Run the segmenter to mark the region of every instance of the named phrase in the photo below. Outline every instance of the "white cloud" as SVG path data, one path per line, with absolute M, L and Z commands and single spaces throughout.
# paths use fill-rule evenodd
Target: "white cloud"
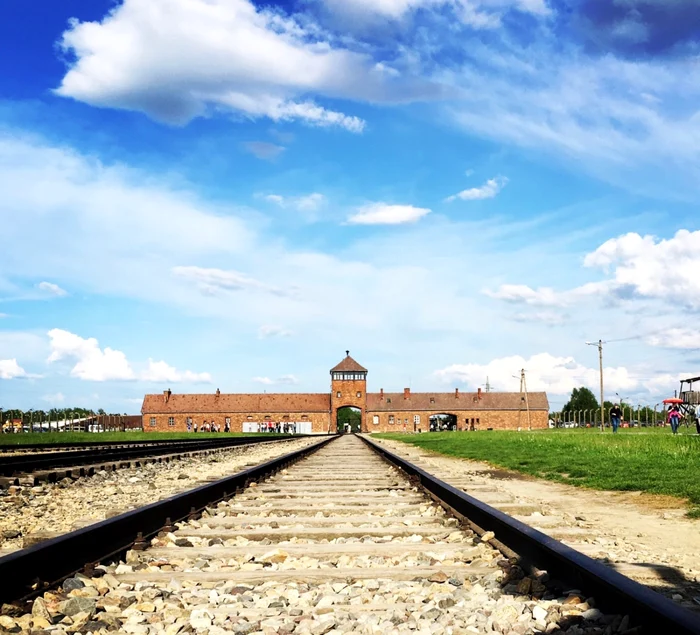
M 700 328 L 669 328 L 653 334 L 645 338 L 646 343 L 652 346 L 673 349 L 689 350 L 696 349 L 700 349 Z
M 58 329 L 53 329 L 49 332 L 51 353 L 48 359 L 49 364 L 66 359 L 76 362 L 70 372 L 71 376 L 84 380 L 93 381 L 124 380 L 135 380 L 135 375 L 124 353 L 110 348 L 100 349 L 98 342 L 94 337 L 86 339 L 64 330 Z
M 484 290 L 484 293 L 490 297 L 510 303 L 520 303 L 533 306 L 566 306 L 566 301 L 562 294 L 555 292 L 552 288 L 546 287 L 541 287 L 537 289 L 533 289 L 526 285 L 502 284 L 496 291 Z
M 251 141 L 242 143 L 242 147 L 257 158 L 265 160 L 272 160 L 278 157 L 286 148 L 282 146 L 267 142 L 259 141 Z
M 0 379 L 26 378 L 28 375 L 24 369 L 19 365 L 16 359 L 5 359 L 0 361 Z
M 612 272 L 611 284 L 619 296 L 655 299 L 695 309 L 700 309 L 700 231 L 679 230 L 671 239 L 658 239 L 654 236 L 631 233 L 609 240 L 585 257 L 584 266 L 600 268 Z
M 293 335 L 292 331 L 283 327 L 276 325 L 261 325 L 258 330 L 258 339 L 265 339 L 279 337 L 289 337 Z
M 283 375 L 274 379 L 265 376 L 259 377 L 253 377 L 252 380 L 253 382 L 258 383 L 265 385 L 295 385 L 299 383 L 298 379 L 295 375 L 287 374 L 288 375 Z
M 58 297 L 62 297 L 67 295 L 67 292 L 59 286 L 53 283 L 44 281 L 37 284 L 37 288 L 48 293 L 49 294 Z
M 333 97 L 356 95 L 367 99 L 383 96 L 383 74 L 373 71 L 371 57 L 331 45 L 314 25 L 283 16 L 280 10 L 260 9 L 246 0 L 125 0 L 99 22 L 73 22 L 61 40 L 62 49 L 74 60 L 56 93 L 98 106 L 141 111 L 158 120 L 180 125 L 214 110 L 232 110 L 251 118 L 268 117 L 275 121 L 297 120 L 320 126 L 337 126 L 360 133 L 365 123 L 359 118 L 323 108 L 306 97 L 311 94 Z
M 294 197 L 283 196 L 278 194 L 271 194 L 263 195 L 262 199 L 286 209 L 292 209 L 301 212 L 317 212 L 326 202 L 326 197 L 320 193 L 315 192 L 310 194 Z
M 163 361 L 155 361 L 148 359 L 148 367 L 140 376 L 141 380 L 153 382 L 164 382 L 177 383 L 181 382 L 198 383 L 208 383 L 212 381 L 211 375 L 207 372 L 197 373 L 188 370 L 184 371 L 180 371 Z
M 544 391 L 557 395 L 569 394 L 575 387 L 586 386 L 595 391 L 599 384 L 599 371 L 597 367 L 587 367 L 575 361 L 573 357 L 559 357 L 546 353 L 532 355 L 528 360 L 518 355 L 491 360 L 488 364 L 455 364 L 434 372 L 437 377 L 446 382 L 461 382 L 473 387 L 483 385 L 487 375 L 495 390 L 503 390 L 518 391 L 520 383 L 520 369 L 526 369 L 526 380 L 528 391 Z M 626 367 L 605 367 L 604 371 L 605 383 L 609 391 L 631 390 L 639 386 L 640 382 Z
M 4 313 L 0 313 L 0 319 L 9 317 L 9 314 Z
M 508 183 L 508 178 L 499 176 L 489 180 L 480 187 L 467 189 L 446 198 L 446 202 L 452 202 L 458 199 L 463 200 L 481 200 L 495 197 L 503 188 Z
M 410 223 L 414 223 L 431 212 L 431 210 L 426 208 L 420 208 L 409 205 L 394 205 L 378 202 L 365 205 L 359 208 L 357 213 L 351 216 L 347 220 L 347 224 L 378 225 L 392 225 Z
M 60 392 L 56 392 L 58 393 L 42 395 L 41 399 L 47 402 L 52 405 L 60 404 L 65 402 L 65 396 Z
M 216 294 L 222 291 L 256 291 L 279 296 L 286 296 L 294 293 L 294 289 L 286 290 L 266 284 L 236 271 L 228 271 L 212 268 L 205 268 L 193 266 L 178 266 L 173 268 L 173 273 L 177 276 L 196 284 L 201 291 L 208 294 Z

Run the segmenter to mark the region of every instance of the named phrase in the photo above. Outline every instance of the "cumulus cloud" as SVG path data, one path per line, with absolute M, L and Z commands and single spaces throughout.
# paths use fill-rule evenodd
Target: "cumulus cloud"
M 250 118 L 267 117 L 275 121 L 297 120 L 318 126 L 335 126 L 360 133 L 365 125 L 361 118 L 327 109 L 306 97 L 313 94 L 333 98 L 346 96 L 370 100 L 393 99 L 388 88 L 385 75 L 375 69 L 372 57 L 332 44 L 315 25 L 286 16 L 278 9 L 258 8 L 248 0 L 124 0 L 99 22 L 73 22 L 61 39 L 60 46 L 72 62 L 56 93 L 97 106 L 141 111 L 155 119 L 174 124 L 181 124 L 214 110 L 232 110 Z
M 426 208 L 420 208 L 409 205 L 392 205 L 378 202 L 365 205 L 359 208 L 357 213 L 351 216 L 347 220 L 347 224 L 370 225 L 393 225 L 409 223 L 414 223 L 431 212 L 431 210 Z
M 612 273 L 611 284 L 621 297 L 631 297 L 661 300 L 682 307 L 700 309 L 700 277 L 697 273 L 700 269 L 700 231 L 689 231 L 684 229 L 679 231 L 670 239 L 660 239 L 650 235 L 642 236 L 637 233 L 630 233 L 607 241 L 584 258 L 584 266 L 599 268 Z
M 60 392 L 56 392 L 58 393 L 42 395 L 41 399 L 47 402 L 52 405 L 56 405 L 61 404 L 65 402 L 65 396 Z
M 181 382 L 198 383 L 208 383 L 212 381 L 211 376 L 208 372 L 196 373 L 188 370 L 181 371 L 163 361 L 155 361 L 149 358 L 147 369 L 141 374 L 140 378 L 145 381 L 177 383 Z
M 122 380 L 132 380 L 136 378 L 135 374 L 124 353 L 107 347 L 101 350 L 98 341 L 94 338 L 83 338 L 77 335 L 61 329 L 52 329 L 49 333 L 51 354 L 48 359 L 49 363 L 67 360 L 75 363 L 70 372 L 71 376 L 84 380 L 95 381 Z
M 258 338 L 263 339 L 285 337 L 289 337 L 293 334 L 291 330 L 285 328 L 278 325 L 261 325 L 258 330 Z
M 79 379 L 89 381 L 122 381 L 141 380 L 155 382 L 186 382 L 199 383 L 212 381 L 209 373 L 194 373 L 190 371 L 180 371 L 163 361 L 154 361 L 149 358 L 147 369 L 137 374 L 123 352 L 106 347 L 101 349 L 96 338 L 85 338 L 61 329 L 52 329 L 49 333 L 51 353 L 47 361 L 53 363 L 65 360 L 72 365 L 70 375 Z
M 294 385 L 299 383 L 298 379 L 295 375 L 287 374 L 274 379 L 265 376 L 259 377 L 253 377 L 251 381 L 265 385 Z
M 193 283 L 205 294 L 216 294 L 221 292 L 240 291 L 255 291 L 280 296 L 287 296 L 293 294 L 295 290 L 286 290 L 266 284 L 239 272 L 229 271 L 213 268 L 205 268 L 194 266 L 178 266 L 173 268 L 173 273 L 177 276 Z
M 259 159 L 266 160 L 272 160 L 280 156 L 285 149 L 285 147 L 268 142 L 260 141 L 249 141 L 242 143 L 242 146 L 245 150 Z
M 37 284 L 38 289 L 56 297 L 62 297 L 67 295 L 67 292 L 59 286 L 53 283 L 43 281 Z
M 525 368 L 528 391 L 544 391 L 557 395 L 569 394 L 575 387 L 587 386 L 595 390 L 599 381 L 599 371 L 597 367 L 588 367 L 578 362 L 572 357 L 557 357 L 545 352 L 526 358 L 518 355 L 496 359 L 486 364 L 454 364 L 434 372 L 436 376 L 447 383 L 461 382 L 473 387 L 483 384 L 487 375 L 496 390 L 504 390 L 519 391 L 520 370 Z M 640 385 L 640 381 L 626 367 L 605 367 L 604 371 L 606 387 L 612 391 L 631 390 Z
M 4 379 L 6 380 L 18 378 L 25 378 L 29 376 L 23 368 L 18 363 L 16 359 L 5 359 L 0 361 L 0 379 Z

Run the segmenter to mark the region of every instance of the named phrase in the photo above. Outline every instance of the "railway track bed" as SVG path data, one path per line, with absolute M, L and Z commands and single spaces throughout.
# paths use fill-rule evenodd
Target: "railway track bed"
M 150 540 L 139 540 L 121 561 L 100 565 L 64 581 L 61 590 L 42 593 L 32 603 L 14 608 L 4 605 L 0 626 L 10 631 L 91 632 L 119 631 L 138 635 L 196 633 L 336 635 L 341 633 L 447 635 L 469 633 L 603 635 L 641 633 L 634 621 L 640 617 L 599 610 L 596 599 L 537 570 L 526 571 L 496 548 L 493 535 L 446 511 L 444 501 L 431 500 L 414 477 L 389 464 L 358 438 L 345 436 L 322 444 L 316 452 L 266 478 L 262 472 L 250 472 L 245 478 L 249 486 L 234 496 L 210 504 L 181 522 L 169 523 Z M 15 568 L 23 563 L 18 555 Z

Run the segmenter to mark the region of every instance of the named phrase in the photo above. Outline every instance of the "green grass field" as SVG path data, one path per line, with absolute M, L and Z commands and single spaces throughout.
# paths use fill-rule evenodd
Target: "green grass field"
M 684 426 L 681 433 L 674 437 L 668 428 L 646 429 L 624 429 L 614 435 L 608 430 L 603 434 L 598 429 L 568 430 L 551 430 L 531 432 L 484 431 L 474 433 L 454 432 L 432 433 L 415 435 L 383 434 L 375 436 L 406 442 L 425 449 L 451 456 L 484 461 L 494 465 L 542 478 L 600 490 L 637 491 L 673 496 L 689 501 L 689 517 L 700 518 L 700 438 Z
M 115 432 L 93 433 L 77 432 L 6 434 L 0 434 L 0 447 L 4 447 L 16 445 L 54 443 L 78 445 L 84 443 L 95 442 L 144 441 L 215 438 L 234 437 L 245 437 L 258 436 L 262 438 L 274 438 L 291 436 L 282 434 L 224 433 L 147 433 L 136 431 L 129 432 Z

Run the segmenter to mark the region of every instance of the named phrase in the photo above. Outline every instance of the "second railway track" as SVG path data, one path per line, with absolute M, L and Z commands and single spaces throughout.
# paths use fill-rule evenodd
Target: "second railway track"
M 345 437 L 319 444 L 316 452 L 268 478 L 255 469 L 240 478 L 253 483 L 233 498 L 225 497 L 184 521 L 164 528 L 152 541 L 140 540 L 122 562 L 99 567 L 63 583 L 62 593 L 48 593 L 33 602 L 32 614 L 5 616 L 7 626 L 86 632 L 119 631 L 140 635 L 202 633 L 333 635 L 346 633 L 446 635 L 460 633 L 607 635 L 624 632 L 673 633 L 700 633 L 674 606 L 654 605 L 647 612 L 626 616 L 629 607 L 637 607 L 636 588 L 627 587 L 598 609 L 595 602 L 607 587 L 590 572 L 575 571 L 587 563 L 572 558 L 570 576 L 586 582 L 594 591 L 551 580 L 548 575 L 528 570 L 527 558 L 521 561 L 506 547 L 499 551 L 490 534 L 470 521 L 449 514 L 458 503 L 450 489 L 438 496 L 443 483 L 429 483 L 431 477 L 386 455 L 388 463 L 357 437 Z M 0 564 L 0 574 L 9 574 L 39 557 L 39 550 Z M 103 527 L 105 537 L 136 526 L 134 517 Z M 173 517 L 181 516 L 185 501 L 169 503 Z M 152 517 L 146 535 L 166 523 Z M 84 556 L 98 554 L 94 534 Z M 205 495 L 222 494 L 223 484 Z M 305 449 L 292 458 L 301 458 L 310 452 Z M 512 538 L 503 527 L 502 540 Z M 489 520 L 475 511 L 477 521 Z M 5 597 L 11 591 L 3 580 Z M 283 467 L 281 460 L 270 469 Z

